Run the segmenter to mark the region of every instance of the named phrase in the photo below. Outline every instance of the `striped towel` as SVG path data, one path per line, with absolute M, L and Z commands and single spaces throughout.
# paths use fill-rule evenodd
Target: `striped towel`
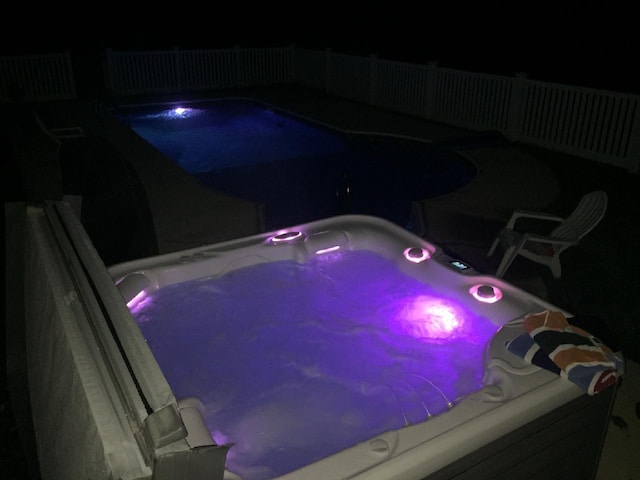
M 522 358 L 528 363 L 532 364 L 550 371 L 559 375 L 561 373 L 560 369 L 549 357 L 533 339 L 528 333 L 523 333 L 511 341 L 507 345 L 508 350 Z
M 573 382 L 590 395 L 594 395 L 607 387 L 616 383 L 623 366 L 623 360 L 601 341 L 590 333 L 575 325 L 571 325 L 563 313 L 556 311 L 546 311 L 527 315 L 524 319 L 523 326 L 527 333 L 536 345 L 530 344 L 528 349 L 524 349 L 526 341 L 514 339 L 513 346 L 510 350 L 518 354 L 524 350 L 524 355 L 519 355 L 533 363 L 543 366 L 539 350 L 545 354 L 559 370 L 560 375 Z M 532 361 L 537 354 L 537 362 Z M 550 371 L 555 370 L 547 366 Z

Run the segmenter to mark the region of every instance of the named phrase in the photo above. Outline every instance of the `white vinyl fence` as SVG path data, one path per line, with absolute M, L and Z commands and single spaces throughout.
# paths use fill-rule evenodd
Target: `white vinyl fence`
M 375 56 L 365 57 L 291 47 L 251 49 L 237 48 L 220 50 L 188 50 L 174 49 L 161 51 L 127 52 L 105 51 L 105 73 L 107 90 L 113 98 L 144 94 L 194 92 L 228 88 L 290 84 L 321 90 L 330 95 L 475 131 L 496 131 L 513 140 L 621 167 L 634 172 L 640 168 L 640 95 L 635 95 L 531 80 L 521 76 L 508 77 L 443 68 L 435 64 L 413 64 L 380 59 Z M 31 101 L 75 98 L 75 89 L 69 54 L 62 55 L 0 58 L 0 101 L 10 101 L 17 87 L 21 88 L 24 98 Z
M 4 102 L 21 99 L 31 101 L 70 100 L 75 99 L 77 95 L 71 59 L 69 52 L 58 54 L 34 55 L 24 56 L 0 57 L 0 102 Z
M 107 50 L 106 59 L 107 65 L 108 87 L 112 95 L 116 96 L 208 90 L 289 83 L 293 77 L 293 60 L 294 50 L 289 48 L 255 49 L 193 50 L 176 49 L 151 52 L 118 52 Z

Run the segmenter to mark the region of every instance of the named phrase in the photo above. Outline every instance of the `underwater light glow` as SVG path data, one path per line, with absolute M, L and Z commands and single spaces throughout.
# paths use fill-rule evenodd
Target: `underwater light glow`
M 154 118 L 166 120 L 181 119 L 187 119 L 193 117 L 202 113 L 202 110 L 196 108 L 184 107 L 176 107 L 174 108 L 166 109 L 154 114 L 145 115 L 145 119 L 152 119 Z
M 412 300 L 402 311 L 401 316 L 405 327 L 412 336 L 420 338 L 443 339 L 447 338 L 464 324 L 463 319 L 455 307 L 442 298 L 422 295 Z

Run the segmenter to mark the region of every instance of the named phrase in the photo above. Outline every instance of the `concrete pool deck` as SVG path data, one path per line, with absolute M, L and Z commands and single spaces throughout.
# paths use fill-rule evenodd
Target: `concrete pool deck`
M 478 179 L 459 191 L 419 203 L 424 225 L 423 235 L 484 273 L 493 273 L 501 257 L 486 257 L 491 240 L 514 209 L 543 210 L 567 214 L 582 195 L 591 189 L 604 188 L 610 196 L 610 206 L 604 221 L 579 246 L 567 251 L 563 259 L 563 278 L 554 281 L 547 269 L 522 259 L 515 262 L 505 276 L 505 280 L 574 313 L 591 313 L 607 319 L 616 334 L 616 322 L 638 321 L 632 300 L 638 287 L 637 212 L 630 206 L 640 204 L 638 178 L 617 169 L 549 151 L 511 143 L 491 133 L 480 134 L 294 88 L 265 88 L 231 93 L 236 96 L 256 98 L 286 110 L 350 131 L 378 132 L 419 138 L 458 150 L 476 163 L 479 169 Z M 132 139 L 121 135 L 121 129 L 107 121 L 93 103 L 43 105 L 49 126 L 82 125 L 88 137 L 98 136 L 107 140 L 132 166 L 139 178 L 149 204 L 158 251 L 162 253 L 220 241 L 253 233 L 260 229 L 260 214 L 252 203 L 218 195 L 206 190 L 185 174 Z M 597 480 L 638 478 L 640 459 L 634 452 L 640 451 L 640 419 L 634 409 L 640 399 L 640 369 L 636 362 L 630 361 L 616 401 Z M 55 159 L 58 151 L 48 138 L 23 137 L 14 118 L 5 118 L 5 130 L 16 146 L 13 151 L 26 193 L 33 199 L 54 198 L 61 193 Z

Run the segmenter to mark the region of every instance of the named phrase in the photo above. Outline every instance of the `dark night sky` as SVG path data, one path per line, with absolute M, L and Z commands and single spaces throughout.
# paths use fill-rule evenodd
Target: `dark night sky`
M 33 18 L 32 5 L 21 7 L 25 12 L 15 14 L 16 29 L 2 29 L 2 54 L 60 51 L 68 48 L 76 56 L 91 56 L 105 48 L 122 49 L 211 48 L 284 46 L 292 44 L 313 48 L 331 48 L 335 51 L 359 55 L 378 54 L 379 58 L 419 63 L 437 60 L 442 66 L 510 76 L 515 72 L 527 72 L 530 78 L 636 93 L 640 93 L 639 76 L 635 72 L 637 23 L 630 2 L 595 0 L 538 0 L 467 2 L 372 2 L 353 8 L 346 2 L 309 3 L 300 1 L 285 8 L 281 1 L 253 5 L 236 3 L 223 7 L 218 3 L 150 4 L 146 7 L 119 7 L 115 4 L 89 5 L 86 10 L 75 6 L 67 11 L 58 4 L 51 4 L 51 10 Z

